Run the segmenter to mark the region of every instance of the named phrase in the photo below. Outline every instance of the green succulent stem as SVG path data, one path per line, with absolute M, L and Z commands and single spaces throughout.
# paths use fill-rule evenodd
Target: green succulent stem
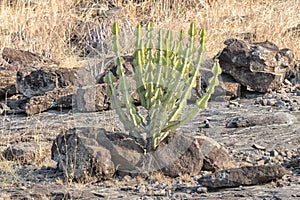
M 141 105 L 146 111 L 146 115 L 140 114 L 139 108 L 134 105 L 129 86 L 123 65 L 124 61 L 121 55 L 120 37 L 119 36 L 120 30 L 117 23 L 114 23 L 112 28 L 113 38 L 113 50 L 115 54 L 115 64 L 117 67 L 117 78 L 112 75 L 112 73 L 108 73 L 105 79 L 109 86 L 107 91 L 111 99 L 111 107 L 115 109 L 125 127 L 144 147 L 148 151 L 155 149 L 167 137 L 169 133 L 190 120 L 202 109 L 206 108 L 209 100 L 211 96 L 214 92 L 214 88 L 219 84 L 218 77 L 221 73 L 221 69 L 217 59 L 212 69 L 212 76 L 204 95 L 197 102 L 194 109 L 190 110 L 183 115 L 183 111 L 187 105 L 187 101 L 191 96 L 192 91 L 196 86 L 197 77 L 201 76 L 200 71 L 205 50 L 206 34 L 205 30 L 201 30 L 197 32 L 195 24 L 191 23 L 188 32 L 188 40 L 185 40 L 184 32 L 182 29 L 177 38 L 174 38 L 172 31 L 168 30 L 167 31 L 159 30 L 157 34 L 156 44 L 154 39 L 153 24 L 149 22 L 144 29 L 139 25 L 136 27 L 135 34 L 134 69 L 135 73 L 134 78 L 137 86 L 135 91 L 138 93 Z M 118 86 L 115 86 L 115 82 L 118 77 Z M 141 136 L 146 134 L 146 139 Z

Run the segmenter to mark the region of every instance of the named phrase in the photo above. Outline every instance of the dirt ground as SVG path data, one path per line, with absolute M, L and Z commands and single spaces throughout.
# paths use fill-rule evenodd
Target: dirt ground
M 74 113 L 66 110 L 62 111 L 50 111 L 29 117 L 24 115 L 7 115 L 0 116 L 0 147 L 2 151 L 10 145 L 21 145 L 35 149 L 34 156 L 20 161 L 8 161 L 0 158 L 0 200 L 9 199 L 300 199 L 300 169 L 299 164 L 290 169 L 290 174 L 286 175 L 280 180 L 263 185 L 233 188 L 224 188 L 203 193 L 197 179 L 209 172 L 205 172 L 196 177 L 185 176 L 172 179 L 156 173 L 147 178 L 126 176 L 122 178 L 117 176 L 114 179 L 92 184 L 74 183 L 63 179 L 63 174 L 55 169 L 56 163 L 51 160 L 51 143 L 60 132 L 71 127 L 90 126 L 98 126 L 111 131 L 123 131 L 122 126 L 113 111 L 108 111 L 96 113 Z M 180 131 L 201 134 L 211 137 L 226 147 L 233 159 L 243 165 L 284 164 L 300 156 L 300 111 L 289 111 L 283 108 L 254 105 L 255 98 L 237 100 L 233 102 L 210 102 L 209 109 L 201 111 L 197 117 L 187 124 L 180 128 Z

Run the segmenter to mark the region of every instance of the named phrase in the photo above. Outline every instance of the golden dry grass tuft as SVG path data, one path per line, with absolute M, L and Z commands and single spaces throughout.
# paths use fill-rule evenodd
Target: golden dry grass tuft
M 300 14 L 299 16 L 300 2 L 297 0 L 251 0 L 247 1 L 229 0 L 193 0 L 189 1 L 175 0 L 146 0 L 142 1 L 132 0 L 125 1 L 119 0 L 104 1 L 88 0 L 37 0 L 33 1 L 25 0 L 5 0 L 0 2 L 0 48 L 9 47 L 26 50 L 42 55 L 47 56 L 60 61 L 64 67 L 73 67 L 83 65 L 79 57 L 74 51 L 74 47 L 69 43 L 71 36 L 75 33 L 83 36 L 88 33 L 78 33 L 78 21 L 86 23 L 90 22 L 97 23 L 93 14 L 95 9 L 102 10 L 107 10 L 109 6 L 117 6 L 121 7 L 125 14 L 124 18 L 132 24 L 149 20 L 154 21 L 156 26 L 177 31 L 181 29 L 187 29 L 191 20 L 195 22 L 198 27 L 205 28 L 208 32 L 208 36 L 207 47 L 209 56 L 215 56 L 224 46 L 223 42 L 227 39 L 233 37 L 241 38 L 243 33 L 252 33 L 256 35 L 256 40 L 261 41 L 268 40 L 273 42 L 281 48 L 291 48 L 295 53 L 298 60 L 300 57 L 300 39 L 295 37 L 292 33 L 287 33 L 287 30 L 300 24 Z M 99 27 L 102 21 L 98 21 Z

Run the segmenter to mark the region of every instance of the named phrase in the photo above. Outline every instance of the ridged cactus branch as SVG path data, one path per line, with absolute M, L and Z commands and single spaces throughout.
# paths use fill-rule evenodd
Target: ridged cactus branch
M 138 113 L 136 108 L 133 103 L 133 99 L 130 94 L 130 88 L 127 79 L 125 75 L 125 70 L 123 66 L 125 60 L 121 56 L 121 47 L 119 43 L 119 36 L 120 30 L 117 23 L 114 23 L 112 28 L 113 38 L 113 50 L 116 56 L 114 63 L 117 67 L 117 74 L 119 77 L 119 81 L 118 90 L 121 91 L 121 101 L 118 97 L 117 91 L 113 85 L 114 78 L 111 72 L 105 77 L 105 81 L 109 84 L 109 88 L 110 90 L 112 107 L 116 109 L 118 115 L 119 115 L 121 122 L 125 124 L 131 130 L 130 132 L 134 137 L 139 138 L 142 136 L 140 135 L 144 128 L 143 129 L 144 120 L 142 116 Z M 122 108 L 124 105 L 126 109 L 125 113 Z

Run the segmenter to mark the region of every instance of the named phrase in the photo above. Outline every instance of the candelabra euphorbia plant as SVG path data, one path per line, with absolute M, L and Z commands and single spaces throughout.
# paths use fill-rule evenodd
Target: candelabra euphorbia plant
M 117 23 L 114 23 L 112 28 L 113 38 L 113 50 L 115 54 L 115 64 L 117 67 L 118 85 L 114 86 L 113 82 L 117 78 L 110 72 L 106 75 L 105 80 L 109 85 L 107 93 L 111 99 L 111 107 L 116 110 L 120 120 L 128 131 L 144 148 L 146 152 L 155 149 L 168 135 L 170 131 L 177 128 L 191 119 L 202 109 L 207 107 L 208 101 L 214 92 L 214 88 L 219 84 L 218 75 L 221 74 L 221 69 L 217 60 L 216 60 L 212 69 L 212 76 L 209 81 L 209 84 L 203 96 L 197 100 L 195 107 L 188 111 L 183 113 L 183 109 L 187 107 L 187 101 L 191 96 L 192 89 L 196 87 L 196 83 L 197 77 L 201 76 L 200 69 L 202 61 L 202 57 L 205 50 L 206 30 L 197 31 L 194 23 L 191 23 L 188 32 L 188 38 L 186 41 L 183 29 L 175 40 L 172 31 L 168 31 L 160 30 L 154 33 L 152 23 L 148 23 L 144 30 L 139 24 L 136 28 L 135 33 L 134 70 L 134 79 L 136 83 L 136 91 L 139 96 L 141 106 L 146 110 L 146 114 L 141 114 L 140 107 L 135 106 L 133 99 L 131 95 L 132 90 L 127 79 L 123 65 L 125 62 L 121 55 L 120 36 L 119 37 L 120 30 Z

